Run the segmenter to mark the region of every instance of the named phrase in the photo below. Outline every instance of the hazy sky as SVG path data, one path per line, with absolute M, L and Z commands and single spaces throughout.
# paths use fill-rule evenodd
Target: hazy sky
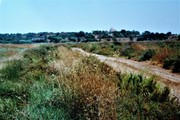
M 137 30 L 141 32 L 148 30 L 154 32 L 166 32 L 170 31 L 173 33 L 180 33 L 180 0 L 0 0 L 0 33 L 15 33 L 40 32 L 44 31 L 48 32 L 77 31 L 83 30 L 81 31 L 104 30 L 108 30 L 112 27 L 118 30 L 124 29 L 129 30 Z

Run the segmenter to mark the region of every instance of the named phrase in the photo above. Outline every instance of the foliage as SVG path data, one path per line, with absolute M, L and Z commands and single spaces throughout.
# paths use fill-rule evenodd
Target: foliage
M 119 80 L 118 86 L 121 91 L 120 93 L 119 93 L 121 97 L 119 97 L 117 102 L 118 106 L 117 110 L 119 114 L 118 113 L 118 118 L 121 119 L 178 119 L 179 117 L 178 115 L 179 107 L 176 108 L 176 104 L 178 107 L 178 102 L 174 102 L 174 106 L 170 101 L 172 101 L 169 97 L 170 90 L 166 87 L 163 89 L 158 87 L 155 81 L 151 78 L 144 78 L 140 75 L 135 75 L 131 74 L 129 75 L 122 75 Z M 171 115 L 174 111 L 176 113 L 171 116 L 170 113 Z
M 169 93 L 170 93 L 169 88 L 159 87 L 153 79 L 154 78 L 145 78 L 140 75 L 118 73 L 109 66 L 101 62 L 94 57 L 90 56 L 82 56 L 78 53 L 72 51 L 62 46 L 42 46 L 39 48 L 29 50 L 24 53 L 24 59 L 8 62 L 6 66 L 0 70 L 0 118 L 3 119 L 56 119 L 54 120 L 63 119 L 67 120 L 72 119 L 149 119 L 179 119 L 178 114 L 180 106 L 176 99 L 177 98 L 170 98 Z M 115 49 L 115 45 L 111 45 L 110 48 Z
M 176 65 L 174 67 L 176 67 L 177 69 L 172 71 L 177 72 L 178 72 L 178 60 L 180 55 L 180 42 L 176 41 L 166 41 L 162 42 L 129 42 L 125 43 L 119 42 L 112 42 L 90 43 L 85 43 L 69 45 L 67 46 L 75 47 L 79 47 L 86 51 L 94 53 L 108 56 L 119 57 L 126 57 L 129 59 L 140 61 L 151 61 L 150 64 L 161 66 L 167 69 L 173 69 L 173 67 L 174 63 L 175 65 L 174 58 L 176 62 L 177 61 Z M 172 61 L 172 62 L 169 63 L 172 65 L 167 65 L 169 64 L 168 61 Z M 172 60 L 170 59 L 173 59 L 173 61 Z
M 155 51 L 151 49 L 149 49 L 145 51 L 140 57 L 139 61 L 143 61 L 150 60 L 153 56 L 155 53 Z
M 2 78 L 10 80 L 14 80 L 12 79 L 18 80 L 20 78 L 21 74 L 20 72 L 23 70 L 23 65 L 21 60 L 14 60 L 12 61 L 7 63 L 5 67 L 1 69 L 0 73 L 1 77 Z
M 44 43 L 51 42 L 55 43 L 74 42 L 95 42 L 100 41 L 104 39 L 109 41 L 118 38 L 130 38 L 131 41 L 134 38 L 139 38 L 136 40 L 140 41 L 149 40 L 168 40 L 168 38 L 177 39 L 178 41 L 178 35 L 172 34 L 171 32 L 163 33 L 157 33 L 159 32 L 154 33 L 149 31 L 145 31 L 141 35 L 139 31 L 131 30 L 133 31 L 125 30 L 123 29 L 119 31 L 112 29 L 109 31 L 105 31 L 97 30 L 90 32 L 86 32 L 82 31 L 78 32 L 56 32 L 58 33 L 48 32 L 31 33 L 27 33 L 21 34 L 22 33 L 12 34 L 0 34 L 0 43 L 11 43 L 20 44 L 24 43 L 28 44 L 33 43 Z
M 175 60 L 173 58 L 169 59 L 170 58 L 164 60 L 163 68 L 168 69 L 172 68 L 175 62 Z
M 172 69 L 172 71 L 177 73 L 180 72 L 180 65 L 179 67 L 180 63 L 180 57 L 176 57 L 178 58 L 169 58 L 165 59 L 163 64 L 163 68 L 168 69 Z
M 133 51 L 134 53 L 134 49 L 128 45 L 126 46 L 124 46 L 121 50 L 121 56 L 129 57 L 128 58 L 129 60 L 132 56 Z

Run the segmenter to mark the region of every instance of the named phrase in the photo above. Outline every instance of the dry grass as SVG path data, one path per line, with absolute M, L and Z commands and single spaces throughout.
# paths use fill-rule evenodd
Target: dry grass
M 162 65 L 165 59 L 174 53 L 173 52 L 171 49 L 170 49 L 166 47 L 162 48 L 156 48 L 156 54 L 153 56 L 152 60 L 154 64 L 158 64 Z
M 109 67 L 108 66 L 101 63 L 93 58 L 89 57 L 90 58 L 82 58 L 82 60 L 76 69 L 73 74 L 73 76 L 70 76 L 71 81 L 66 84 L 70 84 L 70 88 L 73 88 L 73 92 L 77 94 L 77 96 L 79 96 L 77 100 L 78 104 L 84 106 L 84 108 L 80 111 L 78 112 L 82 112 L 85 111 L 86 117 L 92 119 L 101 119 L 105 120 L 110 119 L 116 119 L 116 113 L 115 102 L 117 90 L 115 72 Z M 80 105 L 78 107 L 74 109 L 79 109 Z M 92 62 L 92 64 L 89 63 Z
M 73 52 L 62 46 L 58 47 L 56 52 L 54 53 L 57 58 L 58 59 L 56 59 L 49 63 L 49 70 L 50 72 L 60 74 L 60 72 L 63 72 L 63 74 L 66 74 L 70 72 L 72 68 L 79 60 L 82 56 L 77 52 Z
M 6 55 L 8 56 L 12 56 L 18 53 L 17 52 L 17 51 L 14 50 L 10 48 L 7 48 Z
M 136 44 L 132 44 L 132 48 L 134 48 L 136 50 L 141 50 L 139 51 L 143 50 L 147 50 L 148 49 L 147 46 L 146 46 L 142 44 L 138 43 Z
M 0 48 L 33 48 L 37 46 L 38 46 L 40 45 L 32 44 L 0 44 Z
M 71 117 L 74 118 L 78 116 L 79 116 L 78 120 L 79 118 L 88 119 L 98 119 L 100 120 L 115 119 L 117 118 L 116 113 L 115 101 L 117 96 L 117 89 L 118 89 L 116 81 L 117 81 L 116 72 L 110 67 L 103 63 L 102 63 L 95 58 L 91 56 L 89 57 L 84 57 L 64 47 L 59 47 L 57 52 L 59 59 L 53 62 L 54 63 L 49 66 L 57 71 L 58 75 L 58 79 L 59 87 L 63 89 L 66 94 L 70 92 L 71 98 L 69 95 L 68 98 L 73 99 L 69 104 L 71 105 L 72 112 L 71 113 Z

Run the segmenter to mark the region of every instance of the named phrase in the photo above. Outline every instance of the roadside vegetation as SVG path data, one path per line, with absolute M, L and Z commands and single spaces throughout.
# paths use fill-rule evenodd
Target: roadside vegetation
M 32 45 L 24 45 L 26 44 L 22 45 L 14 44 L 15 45 L 11 44 L 0 44 L 0 60 L 6 58 L 11 57 L 21 52 L 26 50 L 27 49 L 32 47 Z
M 47 120 L 52 119 L 57 119 L 55 120 L 63 119 L 67 120 L 72 119 L 76 120 L 83 119 L 101 120 L 118 119 L 173 119 L 177 120 L 180 119 L 180 106 L 176 97 L 170 97 L 170 92 L 169 88 L 160 86 L 153 78 L 145 78 L 140 75 L 118 73 L 106 64 L 101 62 L 92 56 L 83 56 L 77 52 L 73 52 L 67 47 L 55 45 L 57 46 L 42 46 L 25 51 L 22 59 L 10 61 L 0 70 L 0 118 L 5 120 L 10 119 L 31 119 L 29 120 L 43 119 Z M 121 45 L 109 44 L 110 47 L 104 48 L 105 52 L 108 48 L 110 53 L 103 52 L 107 55 L 116 55 L 114 49 L 118 51 L 121 47 Z M 97 52 L 102 45 L 106 46 L 107 44 L 90 44 L 95 46 L 95 48 L 91 48 L 91 52 Z M 86 45 L 82 45 L 83 48 Z
M 130 59 L 132 59 L 138 61 L 148 61 L 152 64 L 163 67 L 163 68 L 172 70 L 172 72 L 174 72 L 179 73 L 180 71 L 180 42 L 176 41 L 162 41 L 158 42 L 114 42 L 90 43 L 71 44 L 70 46 L 77 47 L 79 47 L 88 52 L 90 52 L 103 55 L 117 57 L 124 57 Z

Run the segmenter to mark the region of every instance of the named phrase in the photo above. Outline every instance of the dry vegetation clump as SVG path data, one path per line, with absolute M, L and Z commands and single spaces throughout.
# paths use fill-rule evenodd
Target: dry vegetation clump
M 36 47 L 36 45 L 30 44 L 0 44 L 0 47 L 3 48 L 32 48 Z
M 19 52 L 15 49 L 11 48 L 5 48 L 1 49 L 0 47 L 0 58 L 4 58 L 13 56 L 17 54 Z
M 154 64 L 161 64 L 162 65 L 165 59 L 169 57 L 169 56 L 173 54 L 173 51 L 170 49 L 166 47 L 162 47 L 164 48 L 157 48 L 156 50 L 156 54 L 153 56 L 152 61 L 155 61 L 152 63 L 157 62 Z
M 132 48 L 134 48 L 136 50 L 142 50 L 143 51 L 148 49 L 146 45 L 138 43 L 134 43 L 136 44 L 132 44 Z
M 57 70 L 59 71 L 58 78 L 59 87 L 64 91 L 64 97 L 65 101 L 69 101 L 69 103 L 68 103 L 71 107 L 71 113 L 70 111 L 71 118 L 76 119 L 116 119 L 116 113 L 115 102 L 117 90 L 117 86 L 116 81 L 117 81 L 116 72 L 110 67 L 103 63 L 102 63 L 94 57 L 90 56 L 91 57 L 85 57 L 81 56 L 77 53 L 72 52 L 71 50 L 67 50 L 67 48 L 62 47 L 58 47 L 58 51 L 62 51 L 58 53 L 59 59 L 54 66 L 62 66 L 56 69 Z
M 74 63 L 77 62 L 80 57 L 82 57 L 80 53 L 76 52 L 72 52 L 71 50 L 66 48 L 62 46 L 61 46 L 57 48 L 57 57 L 59 57 L 59 60 L 64 62 L 65 66 L 73 66 Z
M 93 119 L 116 119 L 116 113 L 115 102 L 117 90 L 117 86 L 116 84 L 117 78 L 115 75 L 115 71 L 111 68 L 109 66 L 105 66 L 99 61 L 93 57 L 88 57 L 86 58 L 82 58 L 81 62 L 76 66 L 75 70 L 70 78 L 70 88 L 73 88 L 73 92 L 77 94 L 74 95 L 77 95 L 77 99 L 74 101 L 76 102 L 73 111 L 77 111 L 77 113 L 75 114 L 84 113 L 86 118 Z
M 18 51 L 16 51 L 12 49 L 7 49 L 6 54 L 8 56 L 12 56 L 18 53 L 16 52 Z
M 55 59 L 49 63 L 49 68 L 48 70 L 50 74 L 57 73 L 55 74 L 60 74 L 60 72 L 63 72 L 63 74 L 68 74 L 76 63 L 78 62 L 81 57 L 82 57 L 80 53 L 76 52 L 71 51 L 73 50 L 68 49 L 63 46 L 60 46 L 59 48 L 58 46 L 56 52 L 54 52 L 54 56 L 56 56 L 56 59 Z

